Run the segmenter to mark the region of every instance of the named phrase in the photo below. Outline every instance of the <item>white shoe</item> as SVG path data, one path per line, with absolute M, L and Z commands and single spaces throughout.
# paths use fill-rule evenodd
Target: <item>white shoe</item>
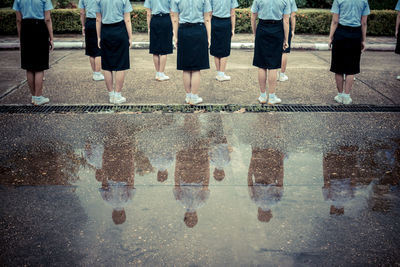
M 337 103 L 343 104 L 343 100 L 342 95 L 339 94 L 335 96 L 334 99 Z
M 346 97 L 343 96 L 342 99 L 343 102 L 342 103 L 346 105 L 350 105 L 352 102 L 352 100 L 350 96 Z
M 279 76 L 278 80 L 281 82 L 287 81 L 289 79 L 287 75 L 284 73 L 280 73 Z
M 190 96 L 186 96 L 185 98 L 185 102 L 186 104 L 190 104 L 191 98 Z
M 264 97 L 260 95 L 258 99 L 258 100 L 260 104 L 264 104 L 267 103 L 267 97 Z
M 49 98 L 43 97 L 44 96 L 41 96 L 37 97 L 38 98 L 32 100 L 33 105 L 42 105 L 48 103 L 49 103 Z
M 93 74 L 93 80 L 96 81 L 103 81 L 104 79 L 104 75 L 100 73 L 101 74 Z
M 400 80 L 400 75 L 395 78 L 398 80 Z
M 226 81 L 230 81 L 231 79 L 231 77 L 226 75 L 220 76 L 221 75 L 217 75 L 216 77 L 216 81 L 217 80 L 221 82 Z
M 276 96 L 272 97 L 269 97 L 268 102 L 269 105 L 280 104 L 282 102 L 281 99 Z
M 170 79 L 169 76 L 163 75 L 161 76 L 159 76 L 157 80 L 160 81 L 166 81 Z
M 203 101 L 204 100 L 200 97 L 193 98 L 193 97 L 191 98 L 189 103 L 192 105 L 196 105 L 202 103 Z
M 112 103 L 117 104 L 121 104 L 126 102 L 126 98 L 120 95 L 118 96 L 114 96 L 114 102 Z

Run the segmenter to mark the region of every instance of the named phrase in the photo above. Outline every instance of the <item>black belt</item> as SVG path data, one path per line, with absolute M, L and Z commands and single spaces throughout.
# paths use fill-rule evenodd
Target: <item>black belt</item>
M 361 30 L 361 26 L 354 27 L 350 26 L 342 25 L 343 24 L 338 24 L 338 28 L 344 29 L 349 31 L 352 32 L 359 32 Z
M 152 16 L 159 17 L 170 16 L 170 14 L 168 13 L 159 13 L 157 14 L 152 14 Z
M 259 22 L 263 24 L 277 24 L 282 23 L 282 20 L 267 20 L 259 19 Z
M 89 21 L 95 21 L 97 19 L 95 18 L 90 18 L 86 17 L 86 20 Z
M 23 22 L 28 23 L 33 23 L 35 24 L 44 23 L 44 19 L 22 19 Z
M 180 23 L 179 26 L 190 27 L 199 25 L 203 25 L 205 23 L 201 22 L 197 22 L 199 23 Z
M 213 19 L 222 20 L 229 20 L 232 18 L 230 17 L 222 18 L 220 17 L 212 16 Z

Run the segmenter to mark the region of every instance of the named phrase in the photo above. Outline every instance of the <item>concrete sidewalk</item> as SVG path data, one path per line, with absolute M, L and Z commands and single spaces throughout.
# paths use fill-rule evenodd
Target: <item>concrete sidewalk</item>
M 314 35 L 300 34 L 295 36 L 292 43 L 292 48 L 296 50 L 329 50 L 328 45 L 328 35 Z M 72 34 L 65 34 L 61 35 L 55 35 L 55 49 L 84 49 L 84 39 L 82 35 Z M 394 51 L 396 43 L 395 37 L 383 37 L 367 36 L 367 50 L 372 51 Z M 232 49 L 253 49 L 254 45 L 253 34 L 236 34 L 232 40 Z M 0 49 L 6 50 L 17 49 L 19 48 L 19 39 L 15 36 L 0 36 Z M 147 33 L 133 33 L 133 49 L 148 49 L 149 45 Z

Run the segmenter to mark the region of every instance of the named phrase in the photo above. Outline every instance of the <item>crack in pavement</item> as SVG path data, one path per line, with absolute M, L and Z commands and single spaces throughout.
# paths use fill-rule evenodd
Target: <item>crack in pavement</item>
M 397 103 L 387 96 L 374 87 L 370 84 L 362 80 L 357 77 L 356 78 L 356 79 L 365 85 L 373 91 L 377 93 L 395 105 L 397 105 Z M 323 61 L 329 64 L 330 64 L 330 62 L 324 58 L 320 56 L 314 52 L 311 52 L 311 54 L 312 54 Z

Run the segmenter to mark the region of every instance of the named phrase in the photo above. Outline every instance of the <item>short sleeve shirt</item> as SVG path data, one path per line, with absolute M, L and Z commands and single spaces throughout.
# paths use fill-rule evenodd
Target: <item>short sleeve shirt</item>
M 44 12 L 53 9 L 53 6 L 51 0 L 15 0 L 13 5 L 13 9 L 17 11 L 21 12 L 23 20 L 24 19 L 44 19 Z
M 237 0 L 210 0 L 211 3 L 213 15 L 214 16 L 221 18 L 229 18 L 231 15 L 231 9 L 237 8 L 239 6 Z
M 293 12 L 297 12 L 298 10 L 297 5 L 295 0 L 290 0 L 290 9 L 291 13 Z
M 162 13 L 165 14 L 170 13 L 171 0 L 145 0 L 144 7 L 151 9 L 151 13 L 154 14 L 158 14 Z
M 96 0 L 97 5 L 96 6 L 96 13 L 101 13 L 102 17 L 102 23 L 105 24 L 110 24 L 119 22 L 124 20 L 124 13 L 129 13 L 133 10 L 132 5 L 131 5 L 129 0 Z
M 210 0 L 171 0 L 172 2 L 171 7 L 171 11 L 174 12 L 179 13 L 179 23 L 200 23 L 204 22 L 204 13 L 211 12 L 212 10 Z
M 79 0 L 78 7 L 82 9 L 85 9 L 85 13 L 87 18 L 96 18 L 96 11 L 95 13 L 96 7 L 97 5 L 96 0 Z
M 367 0 L 334 0 L 332 6 L 331 13 L 339 14 L 339 24 L 346 26 L 357 27 L 361 26 L 361 17 L 366 16 L 370 14 L 370 9 Z
M 397 4 L 395 10 L 398 11 L 400 11 L 400 0 L 397 2 Z
M 285 15 L 289 15 L 291 12 L 290 0 L 254 0 L 251 10 L 252 13 L 258 13 L 258 18 L 265 20 L 282 20 L 284 14 Z

